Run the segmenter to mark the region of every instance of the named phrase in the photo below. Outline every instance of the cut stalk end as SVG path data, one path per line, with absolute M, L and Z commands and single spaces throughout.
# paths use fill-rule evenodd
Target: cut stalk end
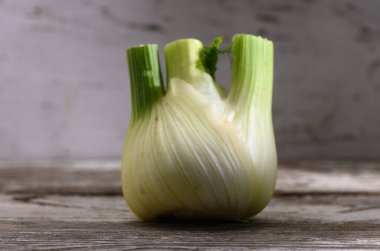
M 272 98 L 273 72 L 273 45 L 271 41 L 257 36 L 242 34 L 238 34 L 233 37 L 232 46 L 232 81 L 230 91 L 228 98 L 228 102 L 239 111 L 245 112 L 252 109 L 266 110 L 269 115 L 270 113 Z
M 161 72 L 158 53 L 158 46 L 154 44 L 147 45 L 142 45 L 128 49 L 127 52 L 127 57 L 130 76 L 132 103 L 132 122 L 150 112 L 153 104 L 163 96 L 164 92 Z
M 170 83 L 170 79 L 175 78 L 179 78 L 188 82 L 191 83 L 195 82 L 202 76 L 203 72 L 197 68 L 196 63 L 199 58 L 199 51 L 203 48 L 203 44 L 199 40 L 193 39 L 181 39 L 172 42 L 166 45 L 165 49 L 165 53 L 167 78 L 167 82 Z

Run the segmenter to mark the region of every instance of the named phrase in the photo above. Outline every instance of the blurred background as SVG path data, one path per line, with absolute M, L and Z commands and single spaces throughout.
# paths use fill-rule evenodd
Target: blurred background
M 275 69 L 273 117 L 279 156 L 280 160 L 319 159 L 375 159 L 380 157 L 380 1 L 376 0 L 254 0 L 225 1 L 221 0 L 153 0 L 102 0 L 0 0 L 0 161 L 110 159 L 119 159 L 130 117 L 130 104 L 129 79 L 125 57 L 125 49 L 136 44 L 147 43 L 157 43 L 161 48 L 161 60 L 164 45 L 174 39 L 192 37 L 209 44 L 214 37 L 223 35 L 227 45 L 235 33 L 249 33 L 263 36 L 275 41 Z M 221 58 L 216 79 L 228 89 L 230 80 L 229 58 Z

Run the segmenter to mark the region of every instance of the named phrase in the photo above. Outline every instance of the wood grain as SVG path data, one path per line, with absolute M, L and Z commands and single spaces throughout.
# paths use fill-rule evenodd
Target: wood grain
M 27 194 L 31 193 L 36 194 L 84 195 L 121 195 L 119 172 L 120 172 L 120 165 L 119 161 L 111 161 L 95 161 L 47 162 L 40 162 L 0 163 L 0 192 L 4 193 Z M 297 162 L 289 162 L 280 164 L 278 174 L 276 189 L 277 194 L 308 193 L 349 193 L 376 194 L 380 193 L 380 161 L 355 162 L 345 161 L 299 161 Z
M 26 249 L 71 249 L 75 248 L 102 249 L 157 249 L 162 250 L 171 249 L 180 250 L 209 249 L 213 250 L 218 249 L 228 250 L 237 248 L 244 249 L 262 249 L 285 250 L 324 248 L 323 249 L 349 248 L 356 249 L 380 249 L 380 196 L 351 196 L 329 195 L 276 197 L 262 213 L 250 220 L 244 222 L 224 223 L 159 222 L 149 223 L 143 223 L 136 219 L 128 210 L 120 196 L 54 196 L 48 195 L 29 198 L 3 194 L 0 198 L 0 230 L 0 250 L 6 250 L 13 249 L 17 250 Z
M 120 194 L 120 187 L 117 161 L 53 163 L 44 162 L 34 163 L 0 163 L 0 250 L 69 250 L 73 249 L 120 250 L 266 250 L 330 250 L 334 249 L 375 250 L 380 249 L 380 198 L 379 180 L 380 176 L 379 162 L 356 162 L 310 161 L 288 163 L 280 165 L 280 169 L 276 195 L 262 213 L 248 220 L 237 222 L 181 222 L 168 220 L 145 223 L 138 220 L 129 210 Z

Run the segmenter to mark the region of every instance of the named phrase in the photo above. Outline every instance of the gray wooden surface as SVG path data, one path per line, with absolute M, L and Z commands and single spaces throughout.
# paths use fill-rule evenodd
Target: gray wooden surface
M 275 196 L 266 209 L 255 217 L 245 221 L 225 223 L 159 222 L 142 223 L 129 211 L 120 195 L 118 162 L 110 161 L 65 162 L 67 163 L 0 163 L 0 250 L 38 250 L 97 249 L 118 250 L 122 249 L 145 250 L 204 250 L 298 250 L 302 249 L 313 250 L 325 249 L 380 250 L 380 162 L 342 162 L 320 161 L 289 162 L 280 166 L 279 175 Z
M 380 140 L 380 52 L 380 0 L 238 0 L 234 1 L 214 0 L 143 0 L 68 0 L 62 1 L 40 0 L 0 0 L 0 160 L 38 159 L 51 158 L 60 159 L 119 158 L 130 114 L 129 84 L 124 48 L 141 43 L 158 43 L 162 47 L 173 39 L 188 37 L 198 38 L 208 43 L 216 36 L 223 35 L 228 42 L 233 34 L 242 32 L 262 35 L 274 40 L 275 49 L 274 122 L 280 158 L 284 159 L 357 158 L 379 158 Z M 218 78 L 223 85 L 229 85 L 229 63 L 227 58 L 222 58 Z

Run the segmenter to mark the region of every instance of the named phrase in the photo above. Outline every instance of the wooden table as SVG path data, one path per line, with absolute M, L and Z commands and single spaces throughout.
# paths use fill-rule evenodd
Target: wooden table
M 139 221 L 128 209 L 121 196 L 119 177 L 119 163 L 114 161 L 84 161 L 65 163 L 0 163 L 0 250 L 87 249 L 103 249 L 112 250 L 127 249 L 192 250 L 201 249 L 218 250 L 253 249 L 278 250 L 317 249 L 380 249 L 380 162 L 317 161 L 291 162 L 280 165 L 276 192 L 274 198 L 265 210 L 255 217 L 246 221 L 230 223 L 198 223 L 160 222 L 144 223 Z

